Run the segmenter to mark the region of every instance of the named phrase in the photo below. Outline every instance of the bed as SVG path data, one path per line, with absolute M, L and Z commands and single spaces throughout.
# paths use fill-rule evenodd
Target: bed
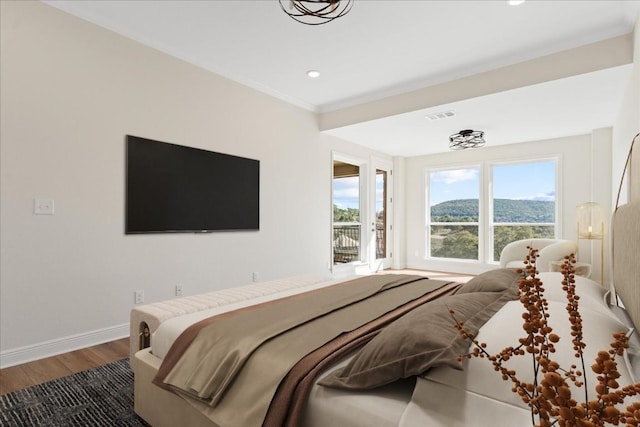
M 419 276 L 387 274 L 335 281 L 325 277 L 305 276 L 208 294 L 204 298 L 138 307 L 132 313 L 132 344 L 142 347 L 131 357 L 135 379 L 135 411 L 153 426 L 173 426 L 178 425 L 231 427 L 297 425 L 308 427 L 335 425 L 346 427 L 377 426 L 507 426 L 531 424 L 530 411 L 483 358 L 464 359 L 459 365 L 454 355 L 467 352 L 469 341 L 456 339 L 449 310 L 494 351 L 515 343 L 522 334 L 522 305 L 516 300 L 514 284 L 520 276 L 514 269 L 498 269 L 479 275 L 465 284 L 433 280 Z M 640 343 L 634 325 L 640 325 L 640 202 L 621 206 L 613 216 L 614 293 L 587 278 L 575 277 L 585 333 L 586 359 L 589 364 L 599 350 L 608 349 L 612 333 L 621 331 L 630 336 L 630 347 L 618 363 L 621 385 L 640 382 Z M 561 337 L 569 335 L 560 272 L 546 272 L 538 274 L 545 286 L 552 326 Z M 530 366 L 530 359 L 513 360 L 511 367 L 526 376 Z M 556 352 L 561 365 L 574 363 L 571 349 Z M 588 383 L 594 384 L 593 374 L 586 373 Z

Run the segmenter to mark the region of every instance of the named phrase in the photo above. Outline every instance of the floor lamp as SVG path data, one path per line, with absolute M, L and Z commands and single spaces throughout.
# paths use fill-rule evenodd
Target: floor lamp
M 604 286 L 604 216 L 602 208 L 598 203 L 592 202 L 588 202 L 582 204 L 577 207 L 577 225 L 578 239 L 593 240 L 601 240 L 601 253 L 601 285 Z

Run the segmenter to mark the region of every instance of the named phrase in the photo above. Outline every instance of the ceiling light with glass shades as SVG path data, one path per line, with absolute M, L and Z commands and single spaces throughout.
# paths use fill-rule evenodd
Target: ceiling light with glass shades
M 293 19 L 301 23 L 308 25 L 319 25 L 327 23 L 345 15 L 351 10 L 354 0 L 278 0 L 283 11 Z
M 449 140 L 449 148 L 453 150 L 461 150 L 469 148 L 477 148 L 482 146 L 486 143 L 484 139 L 484 132 L 467 129 L 468 130 L 462 130 L 455 134 L 450 135 Z

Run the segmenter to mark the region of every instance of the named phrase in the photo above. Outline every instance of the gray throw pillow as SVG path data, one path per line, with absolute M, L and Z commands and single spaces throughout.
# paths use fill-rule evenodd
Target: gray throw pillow
M 507 269 L 501 268 L 488 271 L 474 277 L 456 291 L 456 294 L 475 292 L 501 292 L 510 288 L 517 288 L 519 279 L 523 275 L 517 272 L 517 269 Z
M 501 292 L 478 292 L 447 296 L 422 305 L 389 325 L 361 349 L 344 368 L 332 372 L 320 381 L 320 385 L 343 389 L 369 389 L 388 384 L 399 379 L 421 374 L 431 367 L 446 366 L 461 369 L 457 356 L 466 352 L 471 342 L 461 338 L 449 310 L 454 310 L 456 319 L 460 322 L 464 322 L 465 330 L 476 335 L 480 327 L 509 300 L 515 299 L 515 293 L 512 289 Z

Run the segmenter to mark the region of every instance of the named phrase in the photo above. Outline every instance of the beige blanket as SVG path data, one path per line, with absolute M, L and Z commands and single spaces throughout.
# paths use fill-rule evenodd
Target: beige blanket
M 154 383 L 175 390 L 190 397 L 189 401 L 219 425 L 227 427 L 261 425 L 270 402 L 281 380 L 296 362 L 310 352 L 343 333 L 353 330 L 406 303 L 444 286 L 447 282 L 429 280 L 421 276 L 395 275 L 375 275 L 332 286 L 328 288 L 299 295 L 208 319 L 188 329 L 176 342 L 165 359 Z

